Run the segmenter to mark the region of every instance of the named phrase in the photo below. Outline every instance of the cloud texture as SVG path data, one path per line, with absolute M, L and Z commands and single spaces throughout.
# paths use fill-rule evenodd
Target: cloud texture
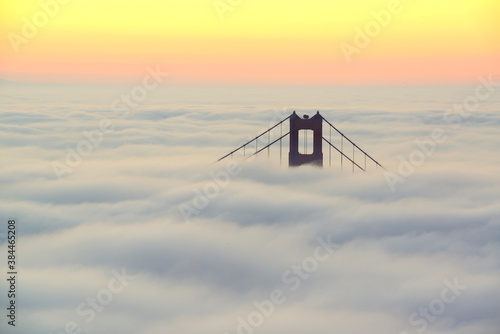
M 74 324 L 84 333 L 174 333 L 359 334 L 363 333 L 498 334 L 500 324 L 497 313 L 500 306 L 500 234 L 499 117 L 500 92 L 496 92 L 456 128 L 442 119 L 444 114 L 475 91 L 473 86 L 435 87 L 242 87 L 166 86 L 151 93 L 147 100 L 125 117 L 117 117 L 110 107 L 115 98 L 129 91 L 130 87 L 29 86 L 1 83 L 0 144 L 3 154 L 0 171 L 2 220 L 12 217 L 18 219 L 19 311 L 16 333 L 61 333 Z M 391 192 L 383 171 L 370 167 L 368 173 L 352 173 L 350 164 L 340 171 L 339 156 L 332 155 L 332 168 L 294 167 L 279 166 L 279 148 L 272 146 L 270 162 L 265 151 L 252 162 L 242 163 L 227 183 L 217 183 L 213 177 L 226 170 L 228 162 L 211 163 L 288 115 L 293 110 L 312 115 L 316 110 L 396 175 L 400 166 L 399 156 L 406 159 L 419 146 L 414 142 L 428 140 L 436 127 L 445 130 L 446 140 Z M 110 120 L 113 128 L 74 169 L 59 180 L 51 166 L 55 160 L 65 165 L 66 154 L 87 137 L 82 133 L 96 131 L 102 118 Z M 273 305 L 273 312 L 254 327 L 257 304 L 270 299 L 275 290 L 283 291 L 283 303 Z M 214 194 L 186 220 L 179 208 L 190 204 L 211 185 Z M 324 261 L 311 262 L 321 238 L 339 246 L 332 252 L 321 251 Z M 116 272 L 133 276 L 121 290 L 109 296 L 105 290 L 117 289 Z M 91 317 L 91 299 L 107 301 Z M 448 287 L 456 281 L 466 287 L 454 294 Z M 445 296 L 454 302 L 442 302 L 442 290 L 448 288 Z M 2 240 L 0 251 L 6 255 L 7 243 Z M 300 275 L 296 268 L 310 268 Z M 325 166 L 330 161 L 325 149 Z

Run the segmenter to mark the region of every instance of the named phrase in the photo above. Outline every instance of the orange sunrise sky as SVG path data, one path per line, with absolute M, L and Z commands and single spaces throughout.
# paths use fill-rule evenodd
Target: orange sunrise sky
M 0 33 L 3 37 L 0 46 L 0 78 L 15 81 L 34 82 L 77 82 L 126 81 L 144 73 L 145 66 L 157 64 L 170 73 L 173 81 L 191 83 L 330 84 L 379 84 L 458 83 L 475 81 L 479 75 L 500 74 L 500 2 L 496 0 L 412 0 L 323 0 L 275 0 L 217 0 L 160 1 L 156 0 L 84 0 L 20 0 L 12 1 L 0 0 Z

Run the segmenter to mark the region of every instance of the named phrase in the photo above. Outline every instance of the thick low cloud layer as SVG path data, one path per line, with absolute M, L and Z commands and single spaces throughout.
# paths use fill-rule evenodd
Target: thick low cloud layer
M 111 110 L 112 102 L 132 87 L 25 86 L 2 83 L 0 92 L 1 106 L 0 143 L 3 154 L 0 171 L 2 220 L 18 219 L 19 286 L 17 334 L 73 332 L 72 326 L 84 333 L 178 333 L 359 334 L 364 333 L 497 334 L 500 328 L 497 311 L 500 307 L 500 223 L 499 128 L 500 89 L 457 124 L 445 120 L 442 116 L 473 93 L 475 87 L 164 87 L 153 92 L 124 118 Z M 318 111 L 400 179 L 390 185 L 385 172 L 368 163 L 368 173 L 354 172 L 345 160 L 342 172 L 338 155 L 331 154 L 325 149 L 325 168 L 304 167 L 291 169 L 286 167 L 287 141 L 283 145 L 282 167 L 279 160 L 279 147 L 272 146 L 270 161 L 264 151 L 254 160 L 241 162 L 226 181 L 230 161 L 212 162 L 289 115 L 294 108 L 300 114 Z M 53 169 L 53 161 L 67 165 L 68 148 L 75 150 L 86 138 L 83 132 L 96 132 L 102 119 L 109 119 L 114 130 L 103 134 L 103 140 L 60 180 Z M 401 176 L 400 157 L 407 160 L 419 147 L 415 141 L 428 143 L 435 129 L 441 129 L 447 138 L 406 175 Z M 278 289 L 283 295 L 270 314 L 258 317 L 258 306 Z M 92 298 L 103 301 L 114 287 L 115 292 L 95 309 L 87 304 Z M 119 273 L 132 276 L 117 293 Z M 2 240 L 0 251 L 6 255 L 7 243 Z M 296 266 L 303 268 L 302 274 L 295 273 Z M 2 294 L 2 310 L 7 299 Z M 355 161 L 364 164 L 360 154 Z M 278 137 L 279 127 L 271 135 Z M 268 143 L 265 137 L 258 146 Z

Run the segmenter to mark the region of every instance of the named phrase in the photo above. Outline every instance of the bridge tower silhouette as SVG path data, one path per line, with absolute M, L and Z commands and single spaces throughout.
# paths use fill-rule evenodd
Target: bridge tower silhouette
M 319 111 L 312 117 L 305 115 L 301 118 L 294 110 L 293 113 L 284 119 L 249 141 L 217 160 L 220 161 L 233 156 L 238 152 L 243 151 L 243 156 L 245 160 L 258 154 L 267 149 L 268 157 L 270 156 L 270 147 L 275 144 L 279 143 L 280 163 L 281 164 L 283 152 L 282 140 L 289 135 L 289 141 L 288 164 L 291 168 L 307 164 L 324 167 L 323 154 L 323 141 L 328 145 L 328 158 L 330 168 L 332 164 L 332 149 L 338 153 L 340 158 L 340 167 L 343 168 L 345 159 L 352 167 L 352 172 L 357 168 L 363 171 L 367 170 L 368 163 L 374 164 L 376 168 L 386 169 L 367 153 L 341 132 L 320 114 Z M 312 152 L 308 153 L 307 136 L 306 131 L 312 131 Z M 279 137 L 271 142 L 271 131 L 278 128 L 278 125 L 280 130 Z M 340 136 L 340 148 L 333 144 L 332 137 L 332 133 Z M 289 122 L 289 131 L 283 135 L 283 124 L 288 120 Z M 259 149 L 258 142 L 267 136 L 267 144 Z M 325 124 L 330 135 L 328 139 L 323 135 Z M 253 147 L 255 142 L 255 151 L 247 156 L 247 151 Z M 352 146 L 352 156 L 349 155 L 347 144 Z M 300 142 L 303 143 L 304 148 L 301 153 L 301 147 Z M 356 158 L 356 152 L 358 152 L 358 158 Z
M 305 164 L 312 164 L 323 167 L 323 155 L 322 144 L 323 140 L 322 137 L 323 119 L 318 110 L 318 112 L 312 117 L 310 119 L 307 115 L 301 118 L 295 112 L 289 117 L 290 127 L 289 164 L 289 166 L 299 166 Z M 313 130 L 313 150 L 311 154 L 301 153 L 299 151 L 299 135 L 302 130 Z

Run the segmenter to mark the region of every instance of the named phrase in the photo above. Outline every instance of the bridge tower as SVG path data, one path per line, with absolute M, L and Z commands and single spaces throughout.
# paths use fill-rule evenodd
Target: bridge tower
M 289 166 L 299 166 L 305 164 L 312 164 L 323 168 L 323 157 L 322 144 L 323 138 L 322 134 L 323 124 L 323 117 L 317 112 L 314 116 L 310 118 L 306 114 L 302 119 L 294 111 L 289 120 L 290 127 L 289 156 Z M 306 135 L 302 130 L 313 130 L 313 152 L 309 154 L 299 152 L 299 137 L 304 135 L 303 141 Z
M 371 162 L 375 164 L 375 168 L 380 167 L 386 169 L 341 132 L 318 112 L 312 118 L 305 114 L 302 118 L 294 111 L 292 114 L 268 129 L 256 137 L 245 143 L 217 160 L 220 161 L 229 157 L 233 158 L 233 154 L 242 151 L 245 160 L 256 155 L 266 149 L 268 154 L 268 160 L 270 155 L 270 147 L 279 142 L 280 166 L 282 161 L 282 139 L 289 135 L 289 166 L 292 167 L 310 164 L 323 167 L 323 141 L 329 145 L 328 156 L 329 165 L 331 168 L 332 162 L 332 151 L 335 155 L 335 150 L 340 156 L 340 166 L 342 171 L 344 161 L 352 163 L 352 170 L 354 173 L 355 167 L 363 171 L 367 171 L 367 163 Z M 299 149 L 300 137 L 307 148 L 307 137 L 305 130 L 313 131 L 312 148 L 312 154 L 305 149 L 302 153 Z M 332 143 L 332 132 L 340 136 L 340 148 L 336 146 Z M 279 137 L 271 141 L 271 130 L 279 128 Z M 288 120 L 290 131 L 283 135 L 283 123 Z M 329 133 L 328 139 L 323 136 L 323 121 L 327 126 Z M 267 145 L 259 147 L 259 139 L 262 141 L 267 136 Z M 352 155 L 344 146 L 344 142 L 349 145 L 348 149 L 352 148 Z M 256 151 L 247 153 L 248 149 L 253 150 L 254 146 Z

